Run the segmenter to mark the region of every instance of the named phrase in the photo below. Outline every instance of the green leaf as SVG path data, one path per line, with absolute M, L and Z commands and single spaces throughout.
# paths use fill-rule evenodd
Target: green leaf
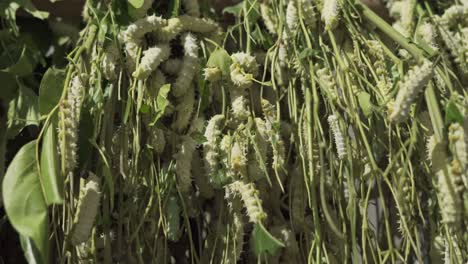
M 54 128 L 54 121 L 47 126 L 45 132 L 42 145 L 41 158 L 41 172 L 40 170 L 41 179 L 44 189 L 44 197 L 47 205 L 55 204 L 59 204 L 63 203 L 63 183 L 59 171 L 59 159 L 57 151 L 58 146 L 57 139 L 56 131 Z
M 284 244 L 269 233 L 262 224 L 255 224 L 254 229 L 252 235 L 253 249 L 256 255 L 258 256 L 262 255 L 266 253 L 273 255 L 275 255 L 277 251 L 282 247 L 284 247 Z
M 17 95 L 18 89 L 18 85 L 17 85 L 15 77 L 10 73 L 0 71 L 0 82 L 2 86 L 0 94 L 0 99 L 5 101 L 3 102 L 8 102 L 12 99 Z
M 358 95 L 358 101 L 361 109 L 366 117 L 367 117 L 372 113 L 373 109 L 373 103 L 372 105 L 370 98 L 372 97 L 366 92 L 360 92 Z
M 30 88 L 20 85 L 19 93 L 17 97 L 9 103 L 8 115 L 8 138 L 12 138 L 16 136 L 23 128 L 29 125 L 39 125 L 38 104 L 38 97 Z
M 46 115 L 59 103 L 62 93 L 65 79 L 66 75 L 64 70 L 57 69 L 52 67 L 47 70 L 42 79 L 39 90 L 39 111 L 41 115 Z
M 144 0 L 128 0 L 128 1 L 132 7 L 136 8 L 137 9 L 143 6 Z
M 194 133 L 192 137 L 193 137 L 193 138 L 197 143 L 197 144 L 201 145 L 206 142 L 207 142 L 207 138 L 205 137 L 203 133 L 202 133 L 196 132 L 198 133 Z
M 48 216 L 47 207 L 44 198 L 36 164 L 36 140 L 28 143 L 21 148 L 11 162 L 7 170 L 2 184 L 4 205 L 6 213 L 10 222 L 17 232 L 23 236 L 31 238 L 37 248 L 44 263 L 47 263 L 48 247 Z
M 222 72 L 223 77 L 226 77 L 230 75 L 230 66 L 232 62 L 232 60 L 227 51 L 221 48 L 219 48 L 214 51 L 211 54 L 207 62 L 206 66 L 209 67 L 215 67 L 219 68 Z
M 170 84 L 165 84 L 160 88 L 156 101 L 156 116 L 152 124 L 153 125 L 162 117 L 167 106 L 169 105 L 168 96 L 171 86 Z
M 232 6 L 225 7 L 222 12 L 224 14 L 226 13 L 234 15 L 236 17 L 240 17 L 241 14 L 243 9 L 244 1 L 239 2 L 239 3 Z
M 16 62 L 12 65 L 5 69 L 2 70 L 18 76 L 24 76 L 28 75 L 32 73 L 36 64 L 31 57 L 28 51 L 27 47 L 23 47 L 21 54 Z
M 320 54 L 318 53 L 320 52 L 311 48 L 306 48 L 300 52 L 299 56 L 298 56 L 300 60 L 313 56 Z
M 25 258 L 29 264 L 40 264 L 44 263 L 42 260 L 37 248 L 31 238 L 21 235 L 20 236 L 20 241 L 21 245 Z
M 463 125 L 464 119 L 463 115 L 459 109 L 456 104 L 453 100 L 451 100 L 446 104 L 445 109 L 445 124 L 447 125 L 451 123 L 458 122 L 458 123 Z

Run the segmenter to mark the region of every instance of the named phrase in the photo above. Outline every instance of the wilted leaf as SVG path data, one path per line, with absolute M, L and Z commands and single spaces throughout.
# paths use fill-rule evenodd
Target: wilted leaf
M 48 245 L 48 218 L 47 207 L 44 198 L 37 168 L 35 151 L 36 145 L 35 139 L 23 146 L 18 152 L 10 164 L 7 170 L 2 184 L 3 194 L 3 199 L 6 213 L 10 222 L 19 234 L 31 238 L 40 253 L 43 263 L 47 263 Z
M 168 94 L 171 88 L 171 85 L 169 84 L 165 84 L 160 88 L 156 101 L 156 116 L 152 124 L 155 124 L 163 115 L 166 108 L 169 104 L 168 98 Z

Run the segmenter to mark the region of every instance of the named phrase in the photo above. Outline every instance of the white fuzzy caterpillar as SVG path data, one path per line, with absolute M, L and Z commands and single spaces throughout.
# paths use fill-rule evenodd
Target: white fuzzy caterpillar
M 207 67 L 203 69 L 204 73 L 205 80 L 212 82 L 215 82 L 221 80 L 222 74 L 221 70 L 217 67 Z
M 170 48 L 168 44 L 159 44 L 161 45 L 156 45 L 144 51 L 141 61 L 137 69 L 133 72 L 132 76 L 139 79 L 145 79 L 165 60 L 169 57 L 170 53 Z
M 183 0 L 182 2 L 185 10 L 188 15 L 195 17 L 199 17 L 200 15 L 200 9 L 199 5 L 198 0 Z
M 181 70 L 183 63 L 184 62 L 180 59 L 176 58 L 172 59 L 169 59 L 162 64 L 162 70 L 167 74 L 171 75 L 175 75 Z
M 179 17 L 183 27 L 183 30 L 198 33 L 209 33 L 217 30 L 219 26 L 218 25 L 218 24 L 210 20 L 186 15 L 183 15 Z
M 246 98 L 243 94 L 238 95 L 238 94 L 233 92 L 231 95 L 231 104 L 233 116 L 236 120 L 243 121 L 247 119 L 250 115 L 249 107 L 248 106 L 248 102 Z
M 408 117 L 411 105 L 414 101 L 419 93 L 427 84 L 433 76 L 433 66 L 431 62 L 426 60 L 419 66 L 415 66 L 413 69 L 409 70 L 401 84 L 396 98 L 392 108 L 393 108 L 389 116 L 390 121 L 397 123 L 403 121 Z
M 280 126 L 276 120 L 277 114 L 275 107 L 267 100 L 263 99 L 261 101 L 262 110 L 264 114 L 266 127 L 268 132 L 269 140 L 271 144 L 273 152 L 273 157 L 272 168 L 276 171 L 284 167 L 285 162 L 286 152 L 284 142 L 281 136 Z
M 369 52 L 375 59 L 373 65 L 375 69 L 376 73 L 378 77 L 377 85 L 383 98 L 383 101 L 388 102 L 391 100 L 389 97 L 390 90 L 393 85 L 389 76 L 388 73 L 385 60 L 383 47 L 379 41 L 369 40 L 367 43 L 369 47 Z
M 211 199 L 214 195 L 214 190 L 210 184 L 209 185 L 209 180 L 206 173 L 204 168 L 203 161 L 198 151 L 196 150 L 192 158 L 192 173 L 194 180 L 195 184 L 198 189 L 200 196 L 206 199 Z
M 222 123 L 225 119 L 224 115 L 214 115 L 209 121 L 206 128 L 204 135 L 207 141 L 203 145 L 205 166 L 209 175 L 210 175 L 210 180 L 216 184 L 217 177 L 216 175 L 219 165 L 219 143 L 221 140 L 221 129 Z
M 459 175 L 457 175 L 458 171 L 454 171 L 450 166 L 445 166 L 449 169 L 438 170 L 440 171 L 436 172 L 438 185 L 437 185 L 439 193 L 440 205 L 439 205 L 444 223 L 452 229 L 457 230 L 462 220 L 463 214 L 463 210 L 459 209 L 463 207 L 463 203 L 459 194 L 457 190 L 459 185 L 458 181 Z
M 163 19 L 163 18 L 152 15 L 138 20 L 132 24 L 129 25 L 126 30 L 121 33 L 121 38 L 124 43 L 131 42 L 139 42 L 143 38 L 146 33 L 156 30 L 167 25 L 167 20 Z
M 454 123 L 450 125 L 449 130 L 449 140 L 452 146 L 452 150 L 453 154 L 458 161 L 460 162 L 464 169 L 468 168 L 467 166 L 468 164 L 468 149 L 466 131 L 464 131 L 464 129 L 461 125 L 457 123 Z
M 321 12 L 321 19 L 325 24 L 325 30 L 331 30 L 335 29 L 338 24 L 339 20 L 340 7 L 339 2 L 338 0 L 324 0 L 323 2 L 323 6 Z
M 302 4 L 303 15 L 304 21 L 306 24 L 307 25 L 313 29 L 316 27 L 317 19 L 317 15 L 314 8 L 312 1 L 313 0 L 301 0 Z
M 260 3 L 260 13 L 263 20 L 263 22 L 266 28 L 270 34 L 276 34 L 277 24 L 276 17 L 272 14 L 272 10 L 268 7 L 268 5 L 264 3 Z
M 164 150 L 166 143 L 164 132 L 163 130 L 155 127 L 150 127 L 150 136 L 149 141 L 151 146 L 156 154 L 161 154 Z
M 113 81 L 117 79 L 118 67 L 119 51 L 116 46 L 112 44 L 106 48 L 103 59 L 102 60 L 101 67 L 103 74 L 105 78 L 111 81 Z
M 243 219 L 241 211 L 242 207 L 240 199 L 236 197 L 235 193 L 232 192 L 229 188 L 225 188 L 225 198 L 227 202 L 228 207 L 231 218 L 232 228 L 230 231 L 230 238 L 227 243 L 231 248 L 230 253 L 230 257 L 227 258 L 226 263 L 237 263 L 240 258 L 242 251 L 244 240 L 244 226 Z
M 161 42 L 168 42 L 176 38 L 176 36 L 180 34 L 183 31 L 184 27 L 180 19 L 181 18 L 171 18 L 167 20 L 167 24 L 163 27 L 159 28 L 156 30 L 154 35 L 155 39 Z
M 329 68 L 325 67 L 316 71 L 317 76 L 319 81 L 319 83 L 322 87 L 324 91 L 328 92 L 329 95 L 332 100 L 337 100 L 338 98 L 338 93 L 337 89 L 338 89 L 335 81 L 331 73 L 330 72 Z
M 328 120 L 331 129 L 333 134 L 337 152 L 339 159 L 342 160 L 346 157 L 347 153 L 346 146 L 344 140 L 343 134 L 342 134 L 337 116 L 333 115 L 330 115 L 327 120 Z
M 438 50 L 437 44 L 436 43 L 437 33 L 434 27 L 431 23 L 427 22 L 425 22 L 419 26 L 418 31 L 417 33 L 420 38 L 429 45 L 430 45 L 432 49 L 437 50 Z
M 298 12 L 296 4 L 296 1 L 289 1 L 286 10 L 286 25 L 289 31 L 293 34 L 295 33 L 298 26 Z
M 147 80 L 147 91 L 150 96 L 150 98 L 152 101 L 156 100 L 158 94 L 161 87 L 167 83 L 166 76 L 158 69 L 156 69 L 149 77 Z
M 70 237 L 70 241 L 72 245 L 77 245 L 87 241 L 91 233 L 98 210 L 101 196 L 99 178 L 93 174 L 90 174 L 86 184 L 81 193 L 80 198 L 78 202 L 77 210 Z
M 260 199 L 259 200 L 259 195 L 258 191 L 253 183 L 247 183 L 238 180 L 228 185 L 227 189 L 228 188 L 234 193 L 240 195 L 246 209 L 250 222 L 255 223 L 262 223 L 267 216 L 262 207 L 262 203 Z
M 187 135 L 182 136 L 182 141 L 179 148 L 178 152 L 174 155 L 175 161 L 176 159 L 176 164 L 175 168 L 180 190 L 184 194 L 188 193 L 191 189 L 192 185 L 191 168 L 193 154 L 196 148 L 197 142 L 191 137 Z
M 466 26 L 468 23 L 468 6 L 460 5 L 453 5 L 451 6 L 445 10 L 444 14 L 438 20 L 438 22 L 447 27 L 450 27 L 461 23 L 461 24 Z
M 59 110 L 59 125 L 58 130 L 60 149 L 62 160 L 63 169 L 66 174 L 74 169 L 77 163 L 78 133 L 80 119 L 81 107 L 83 101 L 84 85 L 81 79 L 86 77 L 76 75 L 71 81 L 67 95 L 67 97 L 61 102 Z
M 184 48 L 184 56 L 183 60 L 182 67 L 179 74 L 173 87 L 172 92 L 175 97 L 179 97 L 185 94 L 191 83 L 197 70 L 198 62 L 198 52 L 199 48 L 196 37 L 190 33 L 186 33 L 182 36 L 182 40 Z
M 232 146 L 230 156 L 230 165 L 232 169 L 235 173 L 239 174 L 244 177 L 248 176 L 247 175 L 247 162 L 248 164 L 247 155 L 247 150 L 248 146 L 247 143 L 243 137 L 243 133 L 240 133 L 235 139 Z
M 230 66 L 230 74 L 231 80 L 235 86 L 242 90 L 251 87 L 253 78 L 257 75 L 258 71 L 258 65 L 254 57 L 246 53 L 242 52 L 238 52 L 231 55 L 232 63 Z
M 268 139 L 268 131 L 266 123 L 263 119 L 259 118 L 255 118 L 255 122 L 256 132 L 254 138 L 254 142 L 252 143 L 256 146 L 249 153 L 248 160 L 250 160 L 248 167 L 248 171 L 249 179 L 254 181 L 262 178 L 265 176 L 266 166 L 262 168 L 262 163 L 265 164 L 267 163 L 267 157 L 269 149 L 268 148 L 269 146 L 267 141 Z
M 141 45 L 141 41 L 129 41 L 125 43 L 125 49 L 126 59 L 125 63 L 129 71 L 132 72 L 135 70 L 138 57 L 138 52 Z
M 194 109 L 195 99 L 195 89 L 192 84 L 190 88 L 189 88 L 181 99 L 179 104 L 176 107 L 176 112 L 177 114 L 176 119 L 172 126 L 174 130 L 179 131 L 179 132 L 183 130 L 189 125 L 192 114 Z

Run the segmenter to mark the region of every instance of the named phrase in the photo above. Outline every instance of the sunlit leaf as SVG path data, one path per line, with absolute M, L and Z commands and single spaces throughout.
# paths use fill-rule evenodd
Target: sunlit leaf
M 62 70 L 54 68 L 49 68 L 44 75 L 41 82 L 39 90 L 39 110 L 41 115 L 46 115 L 59 103 L 62 93 L 64 85 L 65 77 L 65 72 Z
M 56 204 L 61 204 L 63 201 L 63 184 L 59 170 L 59 159 L 57 151 L 58 146 L 57 139 L 56 130 L 53 122 L 46 128 L 42 144 L 41 161 L 40 165 L 41 167 L 41 179 L 44 189 L 44 197 L 47 205 Z
M 47 263 L 48 245 L 48 217 L 47 206 L 45 202 L 37 168 L 36 159 L 36 142 L 35 140 L 28 143 L 21 148 L 11 162 L 7 170 L 2 184 L 4 207 L 9 220 L 12 225 L 19 234 L 31 238 L 37 248 L 44 263 Z
M 277 251 L 282 247 L 284 247 L 284 244 L 269 233 L 262 224 L 255 224 L 254 229 L 252 233 L 252 240 L 254 253 L 258 256 L 265 254 L 275 255 Z

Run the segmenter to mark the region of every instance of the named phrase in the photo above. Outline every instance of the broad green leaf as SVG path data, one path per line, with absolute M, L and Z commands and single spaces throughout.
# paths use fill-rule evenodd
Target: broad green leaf
M 5 69 L 3 71 L 11 73 L 18 76 L 23 76 L 31 74 L 33 72 L 35 65 L 35 63 L 30 56 L 28 52 L 27 47 L 23 47 L 21 54 L 17 61 L 12 65 Z
M 198 133 L 194 133 L 192 137 L 193 137 L 193 138 L 196 142 L 197 144 L 201 145 L 206 142 L 207 142 L 207 138 L 205 137 L 203 133 L 202 133 L 196 132 Z
M 38 97 L 30 88 L 20 85 L 18 97 L 13 100 L 9 102 L 8 116 L 8 137 L 11 138 L 15 137 L 23 128 L 29 125 L 39 125 L 38 102 Z
M 0 100 L 3 100 L 5 103 L 10 101 L 10 100 L 14 98 L 18 91 L 18 86 L 15 77 L 10 73 L 0 71 L 0 82 L 2 86 L 0 94 Z
M 371 96 L 366 92 L 360 92 L 358 95 L 358 101 L 361 109 L 366 117 L 367 117 L 371 114 L 373 110 L 373 106 L 370 99 L 371 99 Z
M 128 0 L 128 1 L 132 7 L 133 7 L 137 9 L 141 7 L 142 7 L 142 6 L 144 2 L 144 0 Z
M 156 110 L 156 116 L 152 124 L 153 125 L 162 117 L 166 108 L 169 104 L 168 98 L 168 94 L 171 88 L 171 84 L 165 84 L 160 88 L 156 101 L 156 107 L 155 112 Z
M 39 111 L 41 115 L 46 115 L 59 103 L 62 93 L 64 85 L 65 77 L 65 71 L 58 69 L 52 67 L 47 70 L 42 79 L 39 90 Z
M 284 244 L 269 233 L 262 224 L 255 224 L 254 229 L 252 235 L 253 250 L 257 256 L 263 255 L 266 253 L 273 255 L 275 255 L 277 251 L 282 247 L 284 247 Z
M 225 7 L 222 12 L 223 14 L 226 13 L 234 15 L 236 17 L 240 17 L 243 8 L 244 2 L 245 1 L 242 1 L 232 6 Z
M 56 204 L 61 204 L 63 201 L 63 184 L 60 172 L 59 171 L 59 159 L 57 151 L 58 147 L 56 131 L 54 127 L 55 122 L 51 122 L 48 126 L 45 131 L 42 145 L 41 158 L 41 164 L 40 162 L 41 169 L 40 173 L 42 182 L 44 189 L 44 197 L 47 205 Z
M 20 241 L 21 245 L 25 258 L 29 264 L 40 264 L 44 263 L 41 258 L 40 254 L 37 248 L 31 238 L 22 235 L 18 235 L 20 236 Z
M 22 235 L 31 238 L 37 248 L 44 263 L 47 263 L 48 245 L 48 217 L 47 206 L 45 202 L 37 168 L 36 159 L 36 140 L 28 143 L 21 148 L 11 162 L 7 170 L 2 184 L 4 205 L 6 213 L 10 222 L 17 232 Z
M 230 72 L 230 66 L 232 62 L 232 60 L 227 51 L 221 48 L 219 48 L 212 52 L 207 62 L 207 67 L 216 67 L 220 69 L 222 71 L 223 77 L 225 77 L 229 76 Z
M 456 104 L 453 100 L 451 100 L 446 104 L 445 109 L 445 122 L 447 125 L 451 123 L 458 122 L 459 124 L 463 124 L 464 120 L 463 114 L 461 112 L 458 108 Z

